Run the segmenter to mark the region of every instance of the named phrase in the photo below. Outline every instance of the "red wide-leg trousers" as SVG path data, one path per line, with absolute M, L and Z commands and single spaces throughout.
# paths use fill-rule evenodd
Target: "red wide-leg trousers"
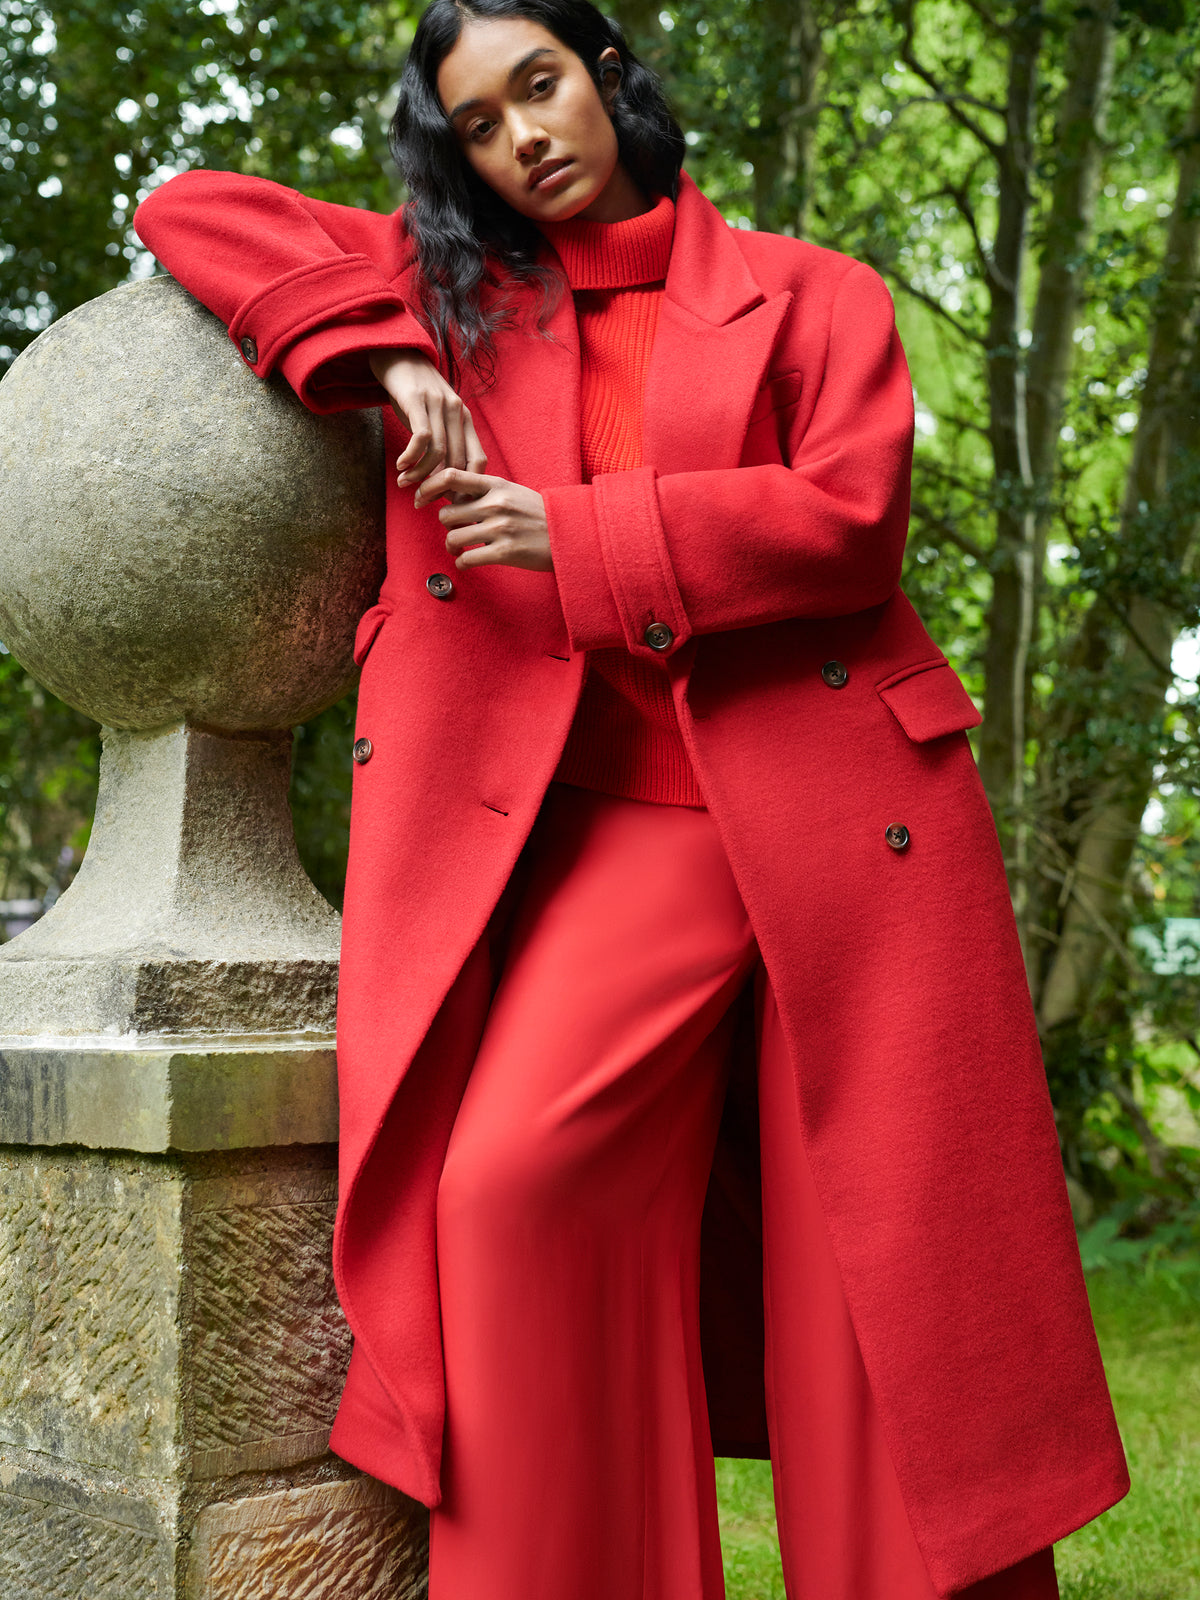
M 732 1003 L 759 954 L 714 824 L 706 811 L 615 798 L 554 783 L 535 826 L 488 1021 L 448 1149 L 438 1197 L 437 1232 L 447 1400 L 442 1502 L 431 1517 L 430 1600 L 721 1600 L 724 1588 L 698 1322 L 700 1221 L 723 1100 Z M 767 1162 L 762 1179 L 782 1197 L 764 1241 L 768 1413 L 780 1540 L 788 1600 L 934 1600 L 882 1438 L 811 1179 L 802 1162 Z M 758 979 L 761 1118 L 796 1120 L 793 1071 L 766 980 Z M 965 1592 L 974 1600 L 1053 1600 L 1058 1595 L 1050 1550 Z

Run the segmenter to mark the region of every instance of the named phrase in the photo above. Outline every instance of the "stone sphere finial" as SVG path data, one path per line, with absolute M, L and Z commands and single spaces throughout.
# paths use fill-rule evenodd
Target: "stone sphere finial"
M 150 729 L 181 721 L 232 731 L 289 728 L 336 700 L 354 681 L 351 649 L 356 620 L 377 595 L 384 560 L 380 416 L 372 411 L 319 416 L 305 410 L 281 377 L 264 383 L 243 365 L 220 323 L 171 278 L 154 278 L 114 290 L 64 316 L 22 354 L 0 385 L 0 637 L 31 673 L 68 703 L 113 729 Z
M 338 965 L 339 918 L 302 871 L 288 806 L 290 729 L 339 697 L 353 682 L 352 642 L 358 618 L 377 596 L 384 563 L 382 427 L 375 411 L 318 416 L 307 411 L 280 377 L 265 383 L 244 366 L 219 322 L 171 279 L 158 278 L 116 289 L 66 315 L 38 338 L 0 383 L 0 638 L 36 679 L 105 726 L 99 796 L 87 854 L 72 885 L 43 918 L 0 950 L 0 1042 L 27 1037 L 328 1034 L 333 1027 Z

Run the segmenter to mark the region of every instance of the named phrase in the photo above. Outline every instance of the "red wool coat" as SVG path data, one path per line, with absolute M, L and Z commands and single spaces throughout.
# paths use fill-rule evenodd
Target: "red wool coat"
M 1118 1500 L 1129 1485 L 1086 1302 L 1041 1060 L 996 837 L 964 732 L 979 719 L 956 676 L 897 587 L 907 520 L 913 396 L 887 290 L 869 267 L 794 239 L 732 230 L 686 176 L 644 406 L 644 468 L 580 483 L 579 353 L 572 297 L 563 294 L 544 339 L 517 328 L 500 336 L 495 387 L 464 387 L 492 472 L 537 488 L 547 501 L 554 574 L 491 566 L 455 572 L 434 509 L 419 510 L 389 482 L 387 581 L 359 628 L 360 727 L 375 753 L 356 770 L 339 1020 L 342 1185 L 334 1264 L 356 1351 L 332 1443 L 341 1454 L 430 1504 L 438 1502 L 443 1393 L 434 1230 L 436 1188 L 448 1136 L 490 999 L 485 937 L 568 735 L 588 648 L 622 646 L 650 658 L 646 626 L 665 622 L 674 634 L 666 657 L 681 730 L 753 924 L 792 1050 L 805 1143 L 875 1398 L 918 1542 L 938 1588 L 958 1589 L 1059 1539 Z M 310 200 L 260 179 L 197 171 L 165 184 L 138 211 L 137 230 L 169 269 L 228 324 L 233 341 L 259 375 L 280 368 L 310 408 L 323 411 L 383 403 L 364 353 L 385 344 L 434 349 L 413 315 L 412 253 L 401 219 Z M 705 1313 L 714 1437 L 723 1449 L 764 1448 L 752 1132 L 739 1161 L 735 1096 L 706 1214 Z M 454 595 L 436 599 L 425 580 L 449 570 Z M 908 849 L 888 848 L 888 825 L 908 828 Z M 388 461 L 405 438 L 388 413 Z

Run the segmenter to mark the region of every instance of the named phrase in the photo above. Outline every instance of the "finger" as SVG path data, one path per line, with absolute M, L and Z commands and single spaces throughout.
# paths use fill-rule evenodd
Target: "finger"
M 419 460 L 408 466 L 405 473 L 397 479 L 400 488 L 417 486 L 417 506 L 427 503 L 431 497 L 424 492 L 424 481 L 444 467 L 445 447 L 445 436 L 443 423 L 439 414 L 430 413 L 427 446 Z
M 461 470 L 467 468 L 468 462 L 464 423 L 464 409 L 456 397 L 447 399 L 444 410 L 447 447 L 446 462 L 448 468 Z
M 398 410 L 397 413 L 410 429 L 412 436 L 396 462 L 398 480 L 403 486 L 407 477 L 425 456 L 432 442 L 432 435 L 427 411 L 423 400 L 417 399 L 410 405 L 407 419 Z
M 492 506 L 484 494 L 472 494 L 438 510 L 437 518 L 444 528 L 475 528 L 483 522 L 489 522 L 496 517 L 496 507 Z
M 487 465 L 487 457 L 476 432 L 470 412 L 464 407 L 463 417 L 467 456 L 466 466 L 468 471 L 482 475 Z
M 460 569 L 489 564 L 503 564 L 509 561 L 511 546 L 511 542 L 505 537 L 501 536 L 470 548 L 466 550 L 456 558 L 454 565 Z
M 503 481 L 481 473 L 446 467 L 430 475 L 418 491 L 417 504 L 424 504 L 443 495 L 455 494 L 478 497 Z
M 479 522 L 470 522 L 460 528 L 454 528 L 446 536 L 446 549 L 450 550 L 450 555 L 459 554 L 473 544 L 491 544 L 498 539 L 504 538 L 504 531 L 493 523 Z
M 432 437 L 426 457 L 421 464 L 423 469 L 422 478 L 429 475 L 445 465 L 447 447 L 445 421 L 443 414 L 435 408 L 430 413 L 430 429 Z

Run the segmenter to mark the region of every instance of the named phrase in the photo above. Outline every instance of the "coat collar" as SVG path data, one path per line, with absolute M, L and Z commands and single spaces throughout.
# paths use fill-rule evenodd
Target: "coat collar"
M 731 467 L 738 465 L 747 422 L 791 295 L 765 296 L 724 218 L 687 175 L 681 173 L 672 252 L 647 380 L 644 410 L 644 461 L 664 473 Z M 579 332 L 571 293 L 565 291 L 548 321 L 544 338 L 530 332 L 527 322 L 497 335 L 496 381 L 492 387 L 463 390 L 489 456 L 489 471 L 539 489 L 581 482 Z M 546 265 L 558 262 L 548 244 L 542 252 Z

